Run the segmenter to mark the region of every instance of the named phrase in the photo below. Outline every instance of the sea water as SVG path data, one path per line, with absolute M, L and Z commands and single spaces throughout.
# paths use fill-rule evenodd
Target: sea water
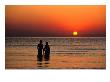
M 8 68 L 12 68 L 29 69 L 39 69 L 37 68 L 44 69 L 49 69 L 47 68 L 54 69 L 84 69 L 82 68 L 91 69 L 102 69 L 106 68 L 106 61 L 105 63 L 106 57 L 106 38 L 104 37 L 6 37 L 5 43 L 6 47 L 5 62 L 5 67 Z M 41 40 L 43 41 L 43 45 L 45 45 L 45 42 L 48 42 L 50 46 L 50 59 L 47 61 L 43 60 L 39 62 L 38 60 L 37 62 L 37 46 L 39 42 L 39 40 Z

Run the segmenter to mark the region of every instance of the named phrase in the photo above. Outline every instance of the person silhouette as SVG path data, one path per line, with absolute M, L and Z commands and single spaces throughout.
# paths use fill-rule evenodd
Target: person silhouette
M 37 57 L 38 61 L 42 61 L 42 56 L 43 46 L 42 41 L 41 39 L 38 45 L 37 44 L 38 53 Z
M 46 42 L 46 44 L 43 50 L 45 54 L 44 57 L 45 61 L 48 61 L 49 59 L 50 52 L 50 48 L 48 44 L 48 42 Z

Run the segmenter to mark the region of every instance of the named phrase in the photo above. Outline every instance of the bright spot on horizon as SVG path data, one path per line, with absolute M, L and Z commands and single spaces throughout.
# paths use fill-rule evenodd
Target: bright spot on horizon
M 73 33 L 73 36 L 77 36 L 78 34 L 77 30 L 76 32 L 75 30 Z

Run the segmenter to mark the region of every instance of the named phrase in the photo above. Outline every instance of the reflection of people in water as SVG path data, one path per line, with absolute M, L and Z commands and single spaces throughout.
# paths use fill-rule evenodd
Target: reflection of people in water
M 50 52 L 50 48 L 48 44 L 48 42 L 46 42 L 46 44 L 43 50 L 45 54 L 44 57 L 45 61 L 48 61 L 49 59 Z
M 42 61 L 42 55 L 43 47 L 42 40 L 39 41 L 41 42 L 37 45 L 38 53 L 37 57 L 38 61 Z

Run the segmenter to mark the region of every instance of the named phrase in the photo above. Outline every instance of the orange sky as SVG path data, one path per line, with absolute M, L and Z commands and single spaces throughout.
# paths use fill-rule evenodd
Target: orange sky
M 74 31 L 78 31 L 79 36 L 105 36 L 106 20 L 106 6 L 104 5 L 83 5 L 65 6 L 67 5 L 63 6 L 35 6 L 29 5 L 31 6 L 23 5 L 16 5 L 18 6 L 12 5 L 14 6 L 7 5 L 5 9 L 5 18 L 6 32 L 6 36 L 40 36 L 38 37 L 45 36 L 52 36 L 50 37 L 57 36 L 55 37 L 61 36 L 65 37 L 70 36 L 72 36 L 72 32 Z

